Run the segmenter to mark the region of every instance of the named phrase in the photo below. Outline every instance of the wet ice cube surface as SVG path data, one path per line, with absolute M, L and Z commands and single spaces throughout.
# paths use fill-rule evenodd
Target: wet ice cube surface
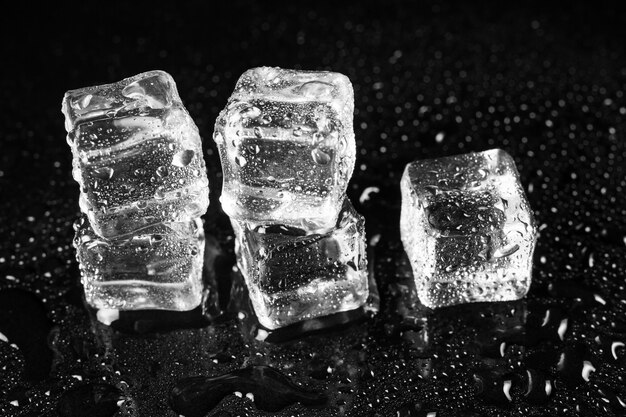
M 330 228 L 335 224 L 355 162 L 355 142 L 353 128 L 354 96 L 351 83 L 345 75 L 332 72 L 301 71 L 264 67 L 249 70 L 240 77 L 226 107 L 220 114 L 216 122 L 214 139 L 219 149 L 224 175 L 221 203 L 225 212 L 234 219 L 262 224 L 279 223 L 308 230 Z
M 245 278 L 251 301 L 259 321 L 265 327 L 273 329 L 304 320 L 354 309 L 365 303 L 368 293 L 367 262 L 365 248 L 364 220 L 346 199 L 335 226 L 331 231 L 323 234 L 307 234 L 303 230 L 281 225 L 252 227 L 244 222 L 232 220 L 236 235 L 236 248 L 239 268 Z
M 505 151 L 495 149 L 487 151 L 413 162 L 407 165 L 401 183 L 402 196 L 401 237 L 413 270 L 420 302 L 429 307 L 439 307 L 469 302 L 514 300 L 523 297 L 529 289 L 531 279 L 532 259 L 537 233 L 532 211 L 524 193 L 514 161 Z
M 187 221 L 203 215 L 208 205 L 208 183 L 198 130 L 179 98 L 175 83 L 170 75 L 161 71 L 151 71 L 128 78 L 116 83 L 72 90 L 66 93 L 63 102 L 68 141 L 73 153 L 73 176 L 80 186 L 80 208 L 88 217 L 95 232 L 102 237 L 112 237 L 131 232 L 147 225 L 163 222 Z
M 84 215 L 74 223 L 75 233 L 74 243 L 87 302 L 95 308 L 121 310 L 156 309 L 186 311 L 200 305 L 202 292 L 202 275 L 203 255 L 205 242 L 202 221 L 198 219 L 189 222 L 163 223 L 149 226 L 135 233 L 111 239 L 103 239 L 94 232 Z

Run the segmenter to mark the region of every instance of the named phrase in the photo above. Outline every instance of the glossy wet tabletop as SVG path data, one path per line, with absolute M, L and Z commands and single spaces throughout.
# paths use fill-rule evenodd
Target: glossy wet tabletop
M 486 416 L 617 416 L 626 414 L 626 199 L 625 195 L 626 59 L 623 46 L 625 14 L 611 8 L 588 10 L 571 2 L 564 8 L 472 6 L 443 3 L 363 2 L 354 5 L 326 2 L 248 4 L 236 0 L 220 6 L 184 1 L 158 8 L 151 4 L 108 6 L 93 1 L 32 14 L 32 5 L 22 3 L 18 15 L 3 14 L 1 55 L 4 74 L 0 84 L 0 416 L 267 416 Z M 365 310 L 270 333 L 259 328 L 249 309 L 246 291 L 234 267 L 232 229 L 217 200 L 221 185 L 219 158 L 211 138 L 213 123 L 243 70 L 260 65 L 333 70 L 349 75 L 355 88 L 357 164 L 348 192 L 357 210 L 366 216 L 371 276 L 380 290 Z M 78 188 L 71 178 L 71 157 L 59 108 L 64 90 L 113 81 L 150 69 L 164 69 L 174 76 L 182 99 L 202 133 L 212 195 L 205 227 L 208 236 L 204 277 L 210 290 L 204 307 L 184 314 L 125 312 L 109 327 L 97 321 L 97 313 L 84 305 L 72 244 L 72 222 L 78 215 Z M 420 308 L 413 293 L 411 273 L 399 239 L 400 177 L 405 164 L 415 159 L 496 148 L 506 149 L 515 159 L 540 229 L 529 296 L 518 302 L 468 305 L 432 311 Z

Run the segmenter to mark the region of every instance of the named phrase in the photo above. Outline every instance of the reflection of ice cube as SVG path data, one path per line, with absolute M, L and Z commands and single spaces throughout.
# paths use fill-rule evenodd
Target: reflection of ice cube
M 108 240 L 97 236 L 83 216 L 75 225 L 76 233 L 74 241 L 87 301 L 91 306 L 101 309 L 133 310 L 142 309 L 189 310 L 200 304 L 202 293 L 202 269 L 204 245 L 204 235 L 201 219 L 187 222 L 160 224 L 150 226 L 131 234 Z
M 355 142 L 353 130 L 353 90 L 348 78 L 338 73 L 288 70 L 264 67 L 249 70 L 241 76 L 227 105 L 216 121 L 214 137 L 219 149 L 224 173 L 224 180 L 221 201 L 224 211 L 234 219 L 262 224 L 281 223 L 310 231 L 333 228 L 342 204 L 345 191 L 355 163 Z
M 368 279 L 365 246 L 364 221 L 346 198 L 334 229 L 324 234 L 305 234 L 304 230 L 281 226 L 257 227 L 253 229 L 244 222 L 232 221 L 237 236 L 236 247 L 240 269 L 246 280 L 253 306 L 261 324 L 272 329 L 303 320 L 358 308 L 365 302 L 368 294 Z
M 208 184 L 198 130 L 183 106 L 171 76 L 161 71 L 152 71 L 128 78 L 116 83 L 67 91 L 63 103 L 63 112 L 66 118 L 67 138 L 73 154 L 73 175 L 81 189 L 80 208 L 88 217 L 96 234 L 109 238 L 131 232 L 145 226 L 161 222 L 187 221 L 204 214 L 208 205 Z
M 526 293 L 530 285 L 533 252 L 536 240 L 536 228 L 532 212 L 519 181 L 519 175 L 512 158 L 503 151 L 495 149 L 488 151 L 414 162 L 407 165 L 401 182 L 402 196 L 401 233 L 404 246 L 412 265 L 419 297 L 423 304 L 430 307 L 436 307 L 476 301 L 501 301 L 522 298 Z

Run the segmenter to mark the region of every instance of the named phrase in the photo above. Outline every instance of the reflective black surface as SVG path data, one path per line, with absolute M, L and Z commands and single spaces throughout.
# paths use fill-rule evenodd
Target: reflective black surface
M 206 383 L 236 375 L 236 394 L 207 394 L 186 409 L 212 416 L 273 415 L 325 416 L 617 416 L 626 414 L 626 203 L 625 191 L 626 59 L 623 46 L 625 14 L 617 7 L 584 7 L 576 3 L 529 5 L 381 2 L 252 3 L 233 1 L 223 4 L 179 2 L 157 7 L 151 2 L 125 3 L 84 2 L 42 10 L 29 3 L 17 4 L 13 12 L 2 13 L 0 104 L 0 416 L 177 416 L 181 390 L 193 376 Z M 220 164 L 211 136 L 215 119 L 243 70 L 260 65 L 336 70 L 347 74 L 354 83 L 358 161 L 348 192 L 358 211 L 366 216 L 371 274 L 379 286 L 380 304 L 376 315 L 374 307 L 269 333 L 257 326 L 234 262 L 232 233 L 227 217 L 219 210 Z M 84 305 L 71 239 L 73 221 L 78 215 L 78 188 L 71 178 L 70 150 L 66 143 L 59 103 L 66 89 L 115 81 L 138 72 L 159 68 L 170 72 L 203 138 L 213 200 L 204 226 L 209 236 L 204 277 L 210 290 L 204 308 L 185 313 L 126 312 L 109 327 L 97 321 L 97 313 Z M 405 164 L 415 159 L 500 147 L 514 156 L 541 231 L 535 255 L 534 281 L 527 298 L 518 302 L 468 305 L 431 311 L 420 308 L 414 297 L 410 270 L 399 240 L 399 179 Z

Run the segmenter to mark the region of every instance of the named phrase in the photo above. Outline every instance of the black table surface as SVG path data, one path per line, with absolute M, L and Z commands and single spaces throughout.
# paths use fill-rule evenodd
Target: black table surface
M 41 9 L 25 1 L 1 12 L 0 147 L 0 416 L 269 416 L 584 416 L 626 416 L 626 188 L 625 170 L 626 86 L 625 15 L 619 8 L 599 3 L 523 4 L 385 1 L 341 2 L 168 2 L 84 2 Z M 244 69 L 264 65 L 306 69 L 330 69 L 349 75 L 355 89 L 356 168 L 347 193 L 366 219 L 370 273 L 378 288 L 379 312 L 360 310 L 276 332 L 261 330 L 249 308 L 246 291 L 234 266 L 232 229 L 219 204 L 221 169 L 212 135 L 214 121 Z M 72 243 L 72 222 L 78 215 L 78 188 L 71 178 L 71 154 L 66 142 L 60 105 L 64 90 L 115 81 L 154 68 L 172 73 L 184 103 L 201 131 L 211 187 L 211 205 L 204 219 L 208 238 L 204 276 L 208 293 L 203 307 L 186 313 L 124 312 L 110 327 L 98 322 L 96 312 L 85 305 Z M 506 303 L 483 303 L 433 310 L 421 308 L 415 298 L 412 276 L 399 239 L 399 180 L 405 164 L 413 160 L 495 148 L 502 148 L 514 157 L 540 229 L 530 292 L 525 299 Z

